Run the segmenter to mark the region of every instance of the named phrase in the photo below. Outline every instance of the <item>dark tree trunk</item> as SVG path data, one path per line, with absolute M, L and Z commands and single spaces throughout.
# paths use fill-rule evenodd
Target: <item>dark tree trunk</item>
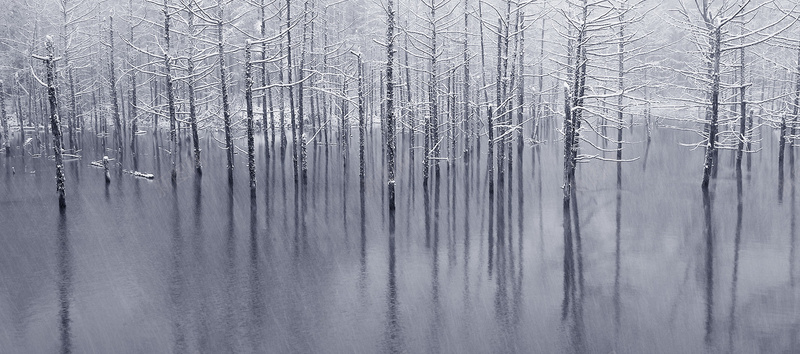
M 292 136 L 293 144 L 293 165 L 295 182 L 298 182 L 298 146 L 298 137 L 294 97 L 294 86 L 293 79 L 291 36 L 291 0 L 286 0 L 286 12 L 287 10 L 286 25 L 287 51 L 287 72 L 289 84 L 289 100 Z
M 265 140 L 265 150 L 266 158 L 269 159 L 270 153 L 270 146 L 268 132 L 267 109 L 267 104 L 269 104 L 269 121 L 272 122 L 271 128 L 272 138 L 273 140 L 275 138 L 274 131 L 274 115 L 272 95 L 272 89 L 268 86 L 270 86 L 269 76 L 266 67 L 266 54 L 267 52 L 266 41 L 261 42 L 261 81 L 264 86 L 268 87 L 262 96 L 262 100 L 261 104 L 262 108 L 262 129 Z M 264 0 L 262 0 L 260 9 L 261 13 L 261 35 L 263 40 L 266 36 L 266 16 L 265 12 L 266 6 Z
M 48 36 L 46 41 L 47 57 L 42 58 L 46 65 L 47 75 L 47 88 L 49 100 L 50 112 L 50 123 L 53 136 L 53 146 L 56 168 L 56 185 L 59 196 L 59 204 L 60 208 L 66 208 L 65 195 L 65 175 L 64 175 L 62 138 L 60 118 L 58 114 L 58 103 L 56 91 L 55 70 L 55 51 L 52 39 Z
M 359 125 L 359 176 L 362 182 L 362 186 L 365 178 L 365 144 L 366 126 L 365 113 L 364 90 L 364 80 L 362 59 L 360 54 L 356 54 L 357 58 L 358 74 L 358 103 Z
M 6 154 L 10 154 L 9 133 L 8 127 L 6 107 L 5 100 L 5 92 L 2 81 L 0 81 L 0 119 L 2 119 L 3 139 L 3 145 Z
M 252 88 L 253 84 L 251 56 L 251 50 L 252 44 L 248 39 L 245 49 L 245 98 L 246 104 L 247 126 L 248 161 L 248 165 L 250 181 L 250 188 L 253 189 L 256 187 L 254 150 L 254 128 L 253 123 L 254 119 L 253 104 L 253 97 Z
M 195 89 L 195 67 L 194 58 L 191 54 L 187 61 L 188 76 L 187 85 L 189 104 L 189 118 L 193 144 L 194 160 L 195 170 L 198 175 L 202 175 L 202 169 L 200 155 L 199 139 L 197 121 Z M 189 10 L 189 32 L 194 33 L 194 13 L 192 7 Z M 194 35 L 192 34 L 191 42 L 194 49 Z
M 122 140 L 122 127 L 120 117 L 120 109 L 119 105 L 116 84 L 115 60 L 113 18 L 114 17 L 109 17 L 110 24 L 109 31 L 110 48 L 109 67 L 110 73 L 109 78 L 112 109 L 113 118 L 115 127 L 114 138 L 115 149 L 120 157 L 123 145 Z
M 618 161 L 618 170 L 622 167 L 619 163 L 622 159 L 622 135 L 624 112 L 624 107 L 623 105 L 624 99 L 624 35 L 623 15 L 621 12 L 619 17 L 620 23 L 618 38 L 619 41 L 618 46 L 618 85 L 619 95 L 617 98 L 617 143 L 616 160 Z M 618 184 L 621 183 L 621 174 L 618 172 Z
M 387 41 L 386 89 L 386 111 L 387 135 L 388 182 L 389 204 L 390 220 L 394 220 L 395 198 L 395 128 L 394 105 L 394 77 L 393 73 L 394 59 L 394 38 L 395 16 L 393 2 L 392 0 L 388 0 L 387 8 L 388 12 Z
M 711 55 L 712 64 L 711 109 L 708 134 L 709 132 L 707 147 L 705 156 L 704 173 L 702 183 L 704 189 L 708 188 L 712 168 L 716 161 L 715 161 L 717 126 L 719 111 L 720 70 L 721 44 L 721 31 L 718 27 L 714 29 L 713 48 Z
M 171 177 L 174 183 L 177 177 L 175 158 L 176 152 L 176 120 L 175 101 L 173 89 L 173 82 L 171 70 L 172 60 L 169 53 L 170 49 L 170 19 L 169 10 L 167 6 L 167 0 L 165 0 L 163 12 L 165 16 L 164 29 L 164 36 L 165 44 L 164 48 L 165 76 L 166 91 L 170 125 L 170 151 L 172 168 L 171 169 Z
M 136 56 L 134 53 L 130 58 L 132 66 L 129 78 L 130 84 L 129 115 L 131 122 L 131 145 L 130 147 L 133 154 L 136 154 L 136 140 L 138 128 L 138 115 L 137 108 L 138 102 L 137 93 L 136 64 Z M 129 4 L 131 20 L 133 20 L 133 0 L 129 0 Z M 130 43 L 134 43 L 134 35 L 133 26 L 130 27 Z
M 234 167 L 234 151 L 231 128 L 229 100 L 227 86 L 227 70 L 225 60 L 223 30 L 224 21 L 223 20 L 223 12 L 220 1 L 218 5 L 217 38 L 217 46 L 219 59 L 220 73 L 220 88 L 222 104 L 224 128 L 226 148 L 227 164 L 228 171 L 232 171 Z

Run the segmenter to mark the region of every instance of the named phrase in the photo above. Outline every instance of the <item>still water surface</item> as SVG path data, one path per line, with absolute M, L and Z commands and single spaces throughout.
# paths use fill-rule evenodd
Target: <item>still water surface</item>
M 513 167 L 495 186 L 494 203 L 490 210 L 484 145 L 468 162 L 440 163 L 439 178 L 432 178 L 425 193 L 419 152 L 412 164 L 405 138 L 399 144 L 396 233 L 390 237 L 378 133 L 370 137 L 365 187 L 359 186 L 357 145 L 345 160 L 337 147 L 310 146 L 308 186 L 298 188 L 293 179 L 291 151 L 274 150 L 268 163 L 263 142 L 258 143 L 258 188 L 253 195 L 248 188 L 246 158 L 238 153 L 232 185 L 228 183 L 224 154 L 214 139 L 203 139 L 203 176 L 194 175 L 188 140 L 183 142 L 175 186 L 169 179 L 169 156 L 164 152 L 155 155 L 150 135 L 139 137 L 138 170 L 156 174 L 152 182 L 113 170 L 107 186 L 101 170 L 88 165 L 101 157 L 95 141 L 86 138 L 82 159 L 67 162 L 67 210 L 58 211 L 52 160 L 17 155 L 0 159 L 0 353 L 148 353 L 193 352 L 348 353 L 352 352 L 551 353 L 593 352 L 598 353 L 800 352 L 800 293 L 796 250 L 797 184 L 788 159 L 783 186 L 779 189 L 776 144 L 765 130 L 765 148 L 752 156 L 752 168 L 737 179 L 729 152 L 722 152 L 717 181 L 709 196 L 699 189 L 703 154 L 678 145 L 694 138 L 676 131 L 656 130 L 651 144 L 626 145 L 626 157 L 640 157 L 621 166 L 621 184 L 618 189 L 616 163 L 593 161 L 579 166 L 575 199 L 578 224 L 567 243 L 563 232 L 561 144 L 552 142 L 514 154 Z M 129 155 L 121 161 L 129 170 L 133 162 Z

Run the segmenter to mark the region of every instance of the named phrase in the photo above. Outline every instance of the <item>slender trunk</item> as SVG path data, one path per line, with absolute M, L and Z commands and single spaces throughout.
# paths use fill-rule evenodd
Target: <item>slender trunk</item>
M 76 150 L 75 133 L 75 129 L 74 122 L 76 118 L 76 105 L 73 70 L 70 61 L 69 42 L 68 33 L 70 32 L 69 25 L 69 11 L 67 7 L 62 7 L 62 16 L 63 20 L 62 35 L 62 40 L 64 47 L 64 54 L 63 58 L 64 64 L 67 69 L 67 78 L 69 86 L 69 111 L 67 115 L 67 130 L 69 149 Z
M 495 87 L 496 115 L 501 123 L 503 123 L 504 111 L 505 110 L 503 86 L 504 77 L 503 72 L 503 41 L 503 24 L 502 19 L 498 19 L 497 24 L 497 47 L 496 70 Z M 503 178 L 503 158 L 504 153 L 503 134 L 504 131 L 501 125 L 501 127 L 498 131 L 499 138 L 497 159 L 498 181 Z
M 702 183 L 703 190 L 708 188 L 711 171 L 715 162 L 714 160 L 716 147 L 717 123 L 719 111 L 719 97 L 720 81 L 721 31 L 719 27 L 715 27 L 713 35 L 712 66 L 711 109 L 708 134 L 708 142 L 705 156 L 704 173 Z
M 524 63 L 525 54 L 524 49 L 524 30 L 519 31 L 519 48 L 518 63 L 519 69 L 517 91 L 517 129 L 519 129 L 517 136 L 517 147 L 518 153 L 521 157 L 524 144 L 524 128 L 523 121 L 524 107 L 525 85 L 524 74 L 525 76 Z M 520 25 L 524 25 L 524 14 L 520 13 Z
M 223 29 L 224 22 L 223 17 L 222 1 L 220 0 L 218 4 L 217 37 L 217 46 L 219 59 L 220 73 L 220 87 L 222 103 L 224 129 L 225 137 L 227 161 L 227 167 L 230 172 L 234 167 L 234 151 L 231 128 L 229 100 L 227 86 L 227 71 L 225 61 Z
M 409 61 L 408 38 L 408 34 L 406 33 L 404 45 L 404 58 L 406 82 L 405 81 L 407 94 L 406 99 L 407 120 L 410 126 L 409 143 L 410 148 L 409 152 L 412 163 L 414 159 L 414 149 L 416 133 L 415 129 L 416 127 L 416 117 L 412 103 L 411 77 Z
M 781 121 L 779 137 L 778 164 L 779 183 L 778 188 L 778 194 L 779 201 L 782 201 L 783 194 L 784 172 L 784 162 L 787 138 L 787 131 L 786 116 L 784 113 L 781 118 Z
M 540 132 L 542 124 L 542 119 L 544 118 L 543 99 L 543 87 L 544 75 L 543 71 L 544 53 L 545 23 L 546 18 L 542 18 L 541 45 L 539 56 L 538 71 L 538 88 L 536 96 L 536 108 L 532 111 L 534 120 L 533 125 L 533 129 L 531 133 L 531 137 L 534 143 L 538 143 L 540 139 Z
M 194 51 L 189 57 L 187 61 L 188 67 L 188 74 L 187 85 L 189 104 L 189 116 L 193 145 L 195 171 L 198 175 L 202 175 L 202 169 L 200 157 L 200 152 L 198 131 L 197 122 L 196 102 L 195 93 L 195 82 Z M 189 30 L 191 34 L 190 41 L 191 49 L 196 48 L 195 44 L 194 27 L 194 13 L 192 8 L 190 8 L 188 17 L 189 26 Z
M 159 90 L 160 86 L 157 80 L 153 80 L 151 85 L 152 89 L 152 95 L 154 98 L 155 106 L 161 110 L 160 106 L 161 104 L 161 96 Z M 153 136 L 157 136 L 158 131 L 159 113 L 158 111 L 154 109 L 153 120 Z M 165 59 L 165 61 L 169 59 Z
M 110 25 L 109 30 L 110 50 L 109 67 L 110 73 L 109 77 L 112 111 L 115 128 L 114 141 L 116 151 L 120 157 L 123 145 L 122 140 L 122 129 L 116 84 L 115 59 L 114 34 L 113 23 L 113 17 L 109 16 Z
M 736 166 L 737 170 L 741 171 L 741 165 L 744 152 L 745 140 L 749 140 L 746 136 L 746 120 L 747 112 L 746 114 L 747 105 L 746 101 L 745 70 L 745 49 L 743 45 L 739 52 L 739 59 L 740 63 L 739 74 L 739 93 L 740 97 L 739 104 L 740 115 L 739 124 L 739 139 L 736 160 Z M 740 25 L 740 33 L 744 33 L 745 27 L 744 19 L 742 17 Z M 797 101 L 795 101 L 795 117 L 797 113 Z M 740 44 L 744 45 L 744 38 L 742 38 Z
M 308 40 L 308 34 L 307 17 L 309 10 L 309 1 L 306 0 L 304 4 L 303 23 L 303 40 L 301 44 L 301 55 L 299 71 L 298 96 L 298 118 L 298 126 L 297 130 L 298 134 L 298 152 L 299 164 L 302 181 L 306 183 L 307 177 L 306 148 L 304 130 L 304 101 L 305 97 L 304 82 L 306 73 L 305 72 L 306 48 Z
M 429 58 L 430 62 L 430 72 L 429 95 L 430 105 L 429 136 L 430 144 L 432 144 L 432 154 L 434 158 L 439 158 L 439 152 L 438 111 L 438 101 L 437 84 L 438 80 L 437 65 L 438 50 L 437 45 L 436 8 L 435 4 L 431 3 L 430 9 L 431 19 L 431 32 L 430 43 L 431 53 Z M 438 160 L 435 160 L 434 165 L 435 172 L 437 177 L 439 172 Z M 426 155 L 430 155 L 431 151 L 426 151 Z
M 574 124 L 573 123 L 573 111 L 570 103 L 570 99 L 568 90 L 565 86 L 564 93 L 564 112 L 565 116 L 564 121 L 564 155 L 563 198 L 565 205 L 565 210 L 571 194 L 572 176 L 571 172 L 573 167 L 572 165 L 573 161 L 571 157 L 572 153 L 573 137 Z
M 188 64 L 189 77 L 188 82 L 189 110 L 190 127 L 192 136 L 194 157 L 195 170 L 197 174 L 202 174 L 202 169 L 200 155 L 199 138 L 197 120 L 196 103 L 194 81 L 194 59 L 189 57 Z
M 170 122 L 170 151 L 172 168 L 171 169 L 171 177 L 174 183 L 177 177 L 175 158 L 176 152 L 176 134 L 175 130 L 176 124 L 176 120 L 175 99 L 173 89 L 173 80 L 171 71 L 172 59 L 170 56 L 170 19 L 169 10 L 167 6 L 167 0 L 165 0 L 163 12 L 165 16 L 164 29 L 164 42 L 165 40 L 164 53 L 166 90 L 169 116 Z
M 463 60 L 464 64 L 463 103 L 463 115 L 464 145 L 464 157 L 467 163 L 469 162 L 469 153 L 473 136 L 472 132 L 473 126 L 470 121 L 470 64 L 468 40 L 469 38 L 469 16 L 468 7 L 469 0 L 464 0 L 464 7 Z
M 388 14 L 387 37 L 387 54 L 386 77 L 386 110 L 387 136 L 388 177 L 389 208 L 390 216 L 390 220 L 394 220 L 395 198 L 395 128 L 394 105 L 394 37 L 395 16 L 393 1 L 389 0 L 387 6 Z
M 357 54 L 358 78 L 358 103 L 359 125 L 359 176 L 363 185 L 363 181 L 365 177 L 365 143 L 366 125 L 365 116 L 364 93 L 364 80 L 362 59 L 360 54 Z
M 791 143 L 789 148 L 793 150 L 793 142 L 795 138 L 796 132 L 797 127 L 798 115 L 800 115 L 800 61 L 798 61 L 797 68 L 795 87 L 795 92 L 794 96 L 792 119 L 791 132 L 784 133 L 784 135 L 790 135 Z M 800 45 L 798 45 L 798 60 L 800 60 Z
M 447 135 L 448 141 L 448 163 L 453 164 L 455 160 L 455 101 L 454 97 L 455 75 L 455 69 L 453 66 L 449 71 L 446 82 L 447 90 L 447 106 L 448 118 L 449 118 Z
M 618 36 L 619 43 L 618 46 L 618 88 L 619 94 L 617 98 L 617 109 L 618 113 L 617 118 L 617 145 L 616 158 L 619 163 L 622 158 L 622 135 L 624 111 L 623 101 L 624 99 L 624 35 L 624 8 L 620 13 L 619 18 L 620 24 Z M 617 168 L 621 168 L 619 164 Z
M 129 116 L 131 119 L 131 145 L 130 147 L 133 154 L 136 154 L 135 147 L 136 149 L 136 140 L 138 128 L 138 114 L 137 110 L 138 100 L 137 95 L 136 62 L 136 54 L 132 55 L 129 55 L 132 67 L 129 75 L 130 88 L 129 111 Z M 129 0 L 130 18 L 132 24 L 133 22 L 133 0 Z M 130 26 L 130 44 L 134 43 L 134 34 L 133 25 Z
M 342 152 L 345 159 L 347 158 L 348 154 L 348 140 L 349 128 L 347 124 L 348 105 L 347 98 L 347 83 L 345 77 L 342 80 L 342 97 L 341 101 L 340 132 L 340 140 Z
M 10 154 L 9 134 L 7 118 L 5 99 L 5 91 L 3 87 L 3 83 L 4 82 L 0 81 L 0 119 L 2 119 L 3 139 L 3 145 L 6 154 Z
M 246 44 L 245 51 L 245 98 L 246 104 L 247 126 L 248 161 L 248 165 L 250 181 L 250 188 L 253 189 L 256 187 L 254 150 L 254 128 L 253 95 L 252 90 L 253 84 L 251 56 L 251 49 L 252 45 L 249 39 Z
M 291 33 L 291 16 L 290 12 L 291 6 L 291 0 L 286 0 L 286 12 L 287 10 L 286 25 L 287 51 L 287 70 L 289 85 L 289 99 L 291 126 L 293 145 L 293 163 L 295 182 L 298 182 L 298 141 L 295 106 L 294 99 L 294 84 L 292 80 L 293 75 L 292 60 Z
M 480 34 L 481 61 L 481 68 L 482 84 L 484 97 L 484 101 L 488 106 L 489 102 L 488 91 L 486 80 L 486 74 L 485 51 L 484 28 L 484 23 L 482 15 L 482 6 L 483 0 L 478 0 L 478 15 L 480 22 L 479 30 Z
M 59 196 L 59 205 L 62 209 L 66 207 L 65 196 L 65 175 L 64 175 L 62 138 L 60 118 L 58 114 L 58 105 L 56 93 L 55 66 L 55 52 L 52 38 L 48 36 L 46 41 L 47 57 L 43 58 L 47 68 L 47 88 L 49 100 L 50 112 L 50 123 L 53 136 L 53 146 L 56 168 L 56 185 Z
M 274 111 L 272 105 L 272 89 L 267 87 L 265 94 L 264 92 L 261 97 L 262 117 L 262 129 L 264 136 L 265 153 L 268 160 L 270 152 L 268 132 L 267 109 L 267 105 L 269 102 L 269 109 L 270 121 L 274 121 Z M 269 87 L 270 85 L 266 68 L 266 45 L 267 45 L 266 41 L 262 41 L 261 46 L 261 81 L 263 85 Z M 266 10 L 265 0 L 261 0 L 260 12 L 261 16 L 261 26 L 260 30 L 262 39 L 266 38 L 266 19 L 265 8 Z M 272 137 L 274 140 L 274 126 L 273 124 Z
M 70 112 L 68 120 L 68 127 L 70 148 L 74 150 L 76 149 L 76 139 L 75 141 L 76 127 L 77 114 L 76 101 L 75 88 L 73 71 L 70 66 L 68 70 L 68 75 L 70 94 Z
M 493 110 L 490 104 L 487 109 L 488 143 L 487 168 L 487 172 L 489 181 L 489 187 L 488 191 L 491 201 L 494 194 L 494 186 L 493 182 L 494 174 L 494 137 L 493 114 Z
M 280 133 L 281 137 L 280 141 L 281 153 L 284 154 L 287 143 L 286 131 L 285 126 L 286 122 L 285 121 L 285 87 L 282 86 L 286 84 L 284 77 L 284 70 L 281 66 L 278 71 L 279 80 L 282 85 L 279 90 L 280 114 Z M 283 58 L 283 43 L 282 40 L 279 44 L 279 56 Z M 282 26 L 279 22 L 279 29 L 282 29 Z M 287 29 L 287 39 L 289 34 Z M 287 65 L 287 69 L 291 66 Z

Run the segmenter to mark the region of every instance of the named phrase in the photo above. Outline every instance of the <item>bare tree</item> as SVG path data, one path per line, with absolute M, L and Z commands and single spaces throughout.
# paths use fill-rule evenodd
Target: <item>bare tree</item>
M 0 117 L 2 125 L 3 133 L 2 137 L 3 139 L 3 147 L 6 154 L 10 154 L 9 132 L 7 118 L 6 105 L 5 101 L 6 95 L 3 85 L 3 81 L 0 81 Z
M 33 55 L 33 58 L 43 61 L 46 66 L 47 79 L 46 84 L 48 93 L 50 114 L 50 123 L 53 136 L 53 146 L 56 168 L 56 185 L 59 196 L 59 205 L 62 209 L 66 207 L 65 194 L 65 182 L 62 141 L 61 127 L 61 123 L 58 111 L 58 104 L 55 74 L 55 62 L 61 58 L 55 58 L 55 50 L 52 37 L 47 36 L 46 41 L 46 46 L 47 56 L 43 56 Z
M 392 0 L 388 0 L 386 8 L 388 18 L 387 21 L 387 41 L 386 45 L 387 51 L 386 78 L 386 119 L 388 139 L 387 140 L 388 176 L 389 210 L 393 217 L 395 206 L 395 129 L 394 102 L 394 69 L 395 13 L 394 5 Z
M 746 108 L 741 108 L 745 103 L 744 90 L 747 86 L 744 82 L 744 65 L 738 70 L 742 80 L 739 84 L 740 94 L 739 130 L 733 144 L 725 140 L 720 140 L 719 121 L 723 104 L 721 96 L 723 70 L 725 65 L 722 57 L 728 52 L 740 52 L 739 64 L 743 61 L 743 49 L 765 42 L 784 31 L 797 21 L 787 21 L 792 10 L 785 12 L 783 16 L 771 20 L 759 28 L 752 30 L 741 29 L 740 35 L 730 35 L 730 28 L 736 19 L 746 18 L 774 3 L 767 0 L 749 8 L 748 6 L 752 2 L 748 0 L 740 4 L 726 3 L 714 8 L 708 1 L 695 2 L 695 9 L 691 10 L 681 0 L 680 5 L 678 24 L 684 26 L 690 30 L 692 41 L 697 48 L 705 67 L 699 70 L 689 70 L 683 73 L 696 79 L 705 86 L 704 98 L 692 98 L 685 100 L 705 109 L 705 129 L 703 133 L 705 149 L 704 169 L 702 183 L 702 188 L 707 188 L 715 170 L 719 147 L 727 148 L 729 144 L 738 149 L 743 149 L 743 142 L 746 138 L 742 126 L 744 122 Z M 737 166 L 740 166 L 741 158 L 737 156 Z
M 250 181 L 249 185 L 251 189 L 255 189 L 256 185 L 255 168 L 254 132 L 254 123 L 253 100 L 253 78 L 251 58 L 252 42 L 248 40 L 245 47 L 245 97 L 246 105 L 247 127 L 247 142 L 248 166 Z

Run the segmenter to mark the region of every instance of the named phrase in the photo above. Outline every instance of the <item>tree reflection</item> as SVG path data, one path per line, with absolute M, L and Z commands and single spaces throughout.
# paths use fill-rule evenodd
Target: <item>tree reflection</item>
M 705 339 L 706 343 L 710 343 L 712 338 L 713 326 L 713 275 L 714 271 L 713 266 L 714 238 L 712 218 L 712 199 L 708 188 L 702 188 L 703 198 L 704 222 L 704 233 L 706 246 L 705 253 L 705 303 L 706 307 L 705 316 Z
M 181 230 L 181 222 L 180 203 L 178 197 L 177 188 L 173 180 L 172 197 L 172 208 L 173 214 L 171 218 L 173 222 L 172 226 L 171 255 L 173 267 L 170 282 L 170 297 L 172 304 L 173 333 L 175 341 L 173 351 L 176 353 L 183 353 L 188 352 L 188 346 L 186 338 L 186 316 L 187 310 L 185 305 L 187 301 L 185 297 L 186 284 L 184 264 L 184 253 L 183 236 Z
M 570 176 L 572 181 L 569 192 L 565 191 L 562 208 L 563 216 L 564 244 L 564 291 L 562 305 L 562 322 L 570 327 L 570 337 L 573 348 L 576 352 L 584 352 L 584 338 L 583 305 L 584 288 L 582 258 L 582 250 L 580 228 L 580 221 L 577 202 L 576 185 L 574 176 Z
M 252 322 L 250 328 L 250 340 L 253 347 L 252 349 L 255 353 L 259 348 L 260 333 L 263 325 L 263 313 L 264 307 L 262 301 L 262 297 L 261 274 L 259 264 L 258 220 L 257 203 L 256 193 L 255 189 L 250 189 L 250 239 L 249 256 L 250 264 L 249 268 L 250 272 L 250 289 Z
M 615 271 L 613 296 L 614 314 L 615 332 L 618 333 L 621 323 L 621 309 L 620 288 L 621 254 L 621 230 L 622 208 L 622 186 L 621 163 L 619 160 L 616 167 L 617 171 L 616 192 L 615 232 Z
M 59 327 L 61 346 L 61 353 L 66 354 L 72 352 L 71 324 L 70 311 L 70 299 L 72 295 L 72 257 L 69 240 L 69 234 L 66 211 L 63 207 L 60 211 L 57 229 L 58 233 L 58 248 L 57 253 L 58 275 L 59 322 Z
M 740 165 L 736 169 L 737 197 L 737 217 L 735 230 L 733 270 L 731 290 L 731 303 L 729 315 L 729 325 L 728 332 L 729 350 L 733 353 L 733 339 L 735 328 L 735 314 L 737 299 L 737 291 L 739 264 L 739 257 L 741 240 L 741 236 L 743 216 L 743 203 L 742 196 L 743 192 L 742 179 L 742 171 Z
M 395 233 L 395 225 L 396 211 L 393 204 L 388 207 L 389 221 L 388 260 L 387 304 L 385 342 L 386 348 L 389 353 L 398 353 L 403 352 L 402 334 L 400 322 L 399 323 L 398 295 L 396 279 L 396 256 Z M 392 204 L 394 198 L 390 197 Z

